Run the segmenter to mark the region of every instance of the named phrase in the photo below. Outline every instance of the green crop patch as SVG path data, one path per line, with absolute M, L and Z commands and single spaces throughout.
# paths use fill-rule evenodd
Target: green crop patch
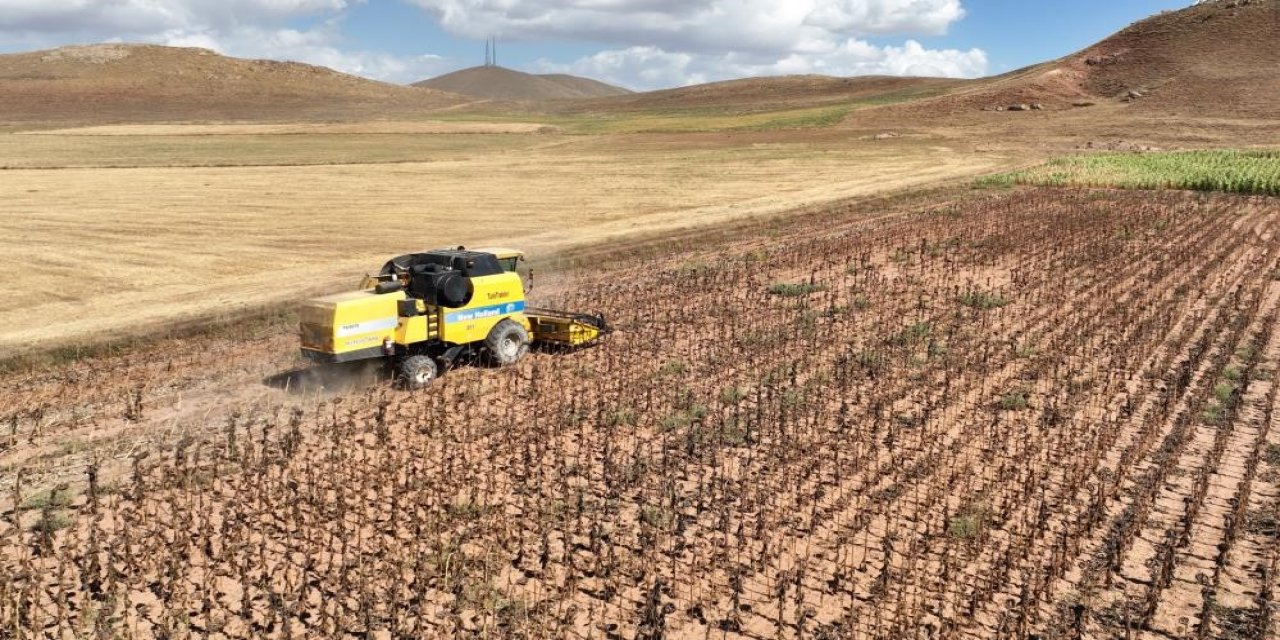
M 1029 169 L 980 178 L 977 184 L 984 187 L 1007 187 L 1023 185 L 1059 187 L 1112 188 L 1155 190 L 1167 189 L 1226 192 L 1253 195 L 1280 196 L 1280 150 L 1222 150 L 1136 153 L 1105 153 L 1062 157 Z

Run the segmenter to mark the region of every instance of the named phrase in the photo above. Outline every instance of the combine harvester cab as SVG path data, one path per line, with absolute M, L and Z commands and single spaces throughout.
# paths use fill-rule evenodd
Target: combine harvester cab
M 328 296 L 309 301 L 300 309 L 301 354 L 312 362 L 333 364 L 383 358 L 395 363 L 399 379 L 410 388 L 426 387 L 463 356 L 481 355 L 499 366 L 518 362 L 533 343 L 571 349 L 592 344 L 611 331 L 603 316 L 526 307 L 524 283 L 516 269 L 524 254 L 513 250 L 468 251 L 461 248 L 410 254 L 389 261 L 376 276 L 367 276 L 359 291 Z

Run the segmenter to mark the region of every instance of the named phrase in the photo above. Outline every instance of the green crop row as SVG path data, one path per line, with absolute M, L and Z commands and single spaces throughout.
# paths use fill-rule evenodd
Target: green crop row
M 1126 153 L 1105 153 L 1062 157 L 1029 169 L 991 176 L 978 180 L 979 187 L 1033 185 L 1040 186 L 1143 189 L 1177 189 L 1280 196 L 1280 150 L 1221 150 L 1217 151 L 1197 151 Z

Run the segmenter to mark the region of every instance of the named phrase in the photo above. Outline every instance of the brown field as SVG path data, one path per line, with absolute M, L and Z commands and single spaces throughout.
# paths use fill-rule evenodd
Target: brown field
M 193 126 L 193 135 L 173 135 L 180 127 L 121 127 L 49 135 L 0 135 L 0 165 L 11 166 L 0 181 L 0 290 L 7 302 L 0 314 L 0 355 L 125 334 L 145 333 L 167 324 L 293 300 L 312 292 L 350 284 L 391 255 L 440 245 L 517 245 L 537 256 L 605 240 L 777 214 L 800 206 L 965 178 L 1012 165 L 1012 154 L 977 154 L 941 140 L 911 139 L 891 142 L 769 133 L 618 136 L 293 133 L 276 125 L 274 134 L 205 135 L 216 127 Z
M 0 638 L 560 638 L 593 639 L 1280 640 L 1280 197 L 1280 134 L 1280 1 L 1216 0 L 1144 20 L 1077 54 L 986 80 L 765 78 L 583 101 L 499 102 L 367 81 L 304 65 L 229 59 L 203 51 L 111 45 L 2 56 L 0 60 L 0 486 Z M 393 254 L 450 244 L 520 246 L 531 254 L 533 304 L 606 314 L 617 331 L 589 350 L 534 353 L 506 369 L 466 362 L 420 393 L 390 385 L 384 364 L 310 368 L 300 359 L 291 305 L 312 294 L 347 288 Z M 1146 154 L 1150 148 L 1263 150 Z
M 398 122 L 390 121 L 327 123 L 282 123 L 262 124 L 240 123 L 178 124 L 135 124 L 90 126 L 61 129 L 42 129 L 23 132 L 28 135 L 85 136 L 209 136 L 315 135 L 332 134 L 365 135 L 475 134 L 507 134 L 556 133 L 556 128 L 534 123 L 519 122 L 415 121 Z
M 17 635 L 158 637 L 1079 638 L 1275 638 L 1280 506 L 1280 432 L 1273 428 L 1280 349 L 1280 204 L 1268 197 L 1020 188 L 847 204 L 741 230 L 740 239 L 688 243 L 688 249 L 600 261 L 540 291 L 543 302 L 606 312 L 619 329 L 602 347 L 572 353 L 541 353 L 507 369 L 462 368 L 421 394 L 371 384 L 322 393 L 312 376 L 290 373 L 292 337 L 286 327 L 191 338 L 4 379 L 5 464 L 20 469 L 0 532 L 1 627 Z

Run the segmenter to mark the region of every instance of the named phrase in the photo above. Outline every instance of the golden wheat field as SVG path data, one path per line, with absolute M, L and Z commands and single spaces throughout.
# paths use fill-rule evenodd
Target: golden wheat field
M 619 136 L 415 134 L 384 124 L 340 129 L 349 133 L 302 133 L 290 127 L 221 130 L 205 125 L 180 136 L 181 127 L 96 130 L 0 136 L 0 223 L 0 291 L 7 303 L 0 312 L 0 353 L 38 349 L 276 302 L 351 282 L 395 253 L 451 244 L 515 244 L 536 256 L 594 242 L 777 213 L 801 206 L 972 176 L 1009 163 L 1005 155 L 968 153 L 932 142 L 813 139 L 784 142 L 769 133 Z

